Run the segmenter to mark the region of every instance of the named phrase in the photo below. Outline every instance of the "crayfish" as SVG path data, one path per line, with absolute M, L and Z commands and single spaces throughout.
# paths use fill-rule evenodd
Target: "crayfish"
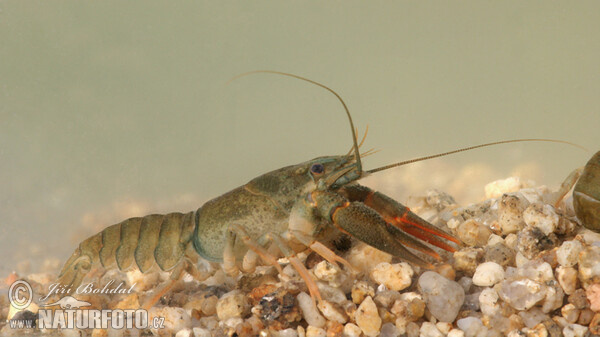
M 288 76 L 313 83 L 333 93 L 343 105 L 348 118 L 352 135 L 352 149 L 345 155 L 320 157 L 294 165 L 281 168 L 262 175 L 239 187 L 207 202 L 197 210 L 186 213 L 155 214 L 128 219 L 110 227 L 82 242 L 65 264 L 59 276 L 59 282 L 70 288 L 76 288 L 91 269 L 101 265 L 107 269 L 116 268 L 125 271 L 137 268 L 143 273 L 155 269 L 171 272 L 171 280 L 177 280 L 185 271 L 200 280 L 208 278 L 195 267 L 198 257 L 215 262 L 220 262 L 224 271 L 230 274 L 236 274 L 241 266 L 244 271 L 253 270 L 259 258 L 281 271 L 278 253 L 274 254 L 271 245 L 295 268 L 306 284 L 313 300 L 321 300 L 318 287 L 305 267 L 296 256 L 297 252 L 309 248 L 333 264 L 339 263 L 352 270 L 351 265 L 327 246 L 326 238 L 344 233 L 373 247 L 413 264 L 426 268 L 434 268 L 433 262 L 442 260 L 440 256 L 429 244 L 453 253 L 461 243 L 459 239 L 422 219 L 402 204 L 385 195 L 358 184 L 358 180 L 370 174 L 405 164 L 480 147 L 526 140 L 511 140 L 485 144 L 367 170 L 363 169 L 355 128 L 349 111 L 341 97 L 331 89 L 321 84 L 299 76 L 271 71 L 260 71 Z M 165 286 L 145 307 L 151 306 L 169 289 Z

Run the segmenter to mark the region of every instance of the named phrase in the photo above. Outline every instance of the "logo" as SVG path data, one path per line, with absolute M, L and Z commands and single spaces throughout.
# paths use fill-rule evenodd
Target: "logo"
M 40 304 L 38 312 L 34 313 L 28 310 L 33 301 L 33 291 L 31 285 L 23 280 L 17 280 L 10 286 L 8 296 L 11 306 L 20 311 L 10 319 L 9 324 L 12 329 L 19 329 L 39 327 L 41 329 L 106 329 L 110 328 L 115 329 L 144 329 L 151 328 L 158 329 L 163 328 L 164 317 L 155 317 L 149 323 L 148 311 L 141 309 L 118 309 L 110 310 L 88 309 L 79 309 L 93 306 L 90 302 L 80 300 L 73 296 L 67 295 L 52 303 Z M 93 294 L 100 294 L 131 293 L 133 286 L 125 292 L 120 283 L 115 289 L 108 289 L 113 282 L 112 280 L 102 288 L 94 288 L 91 283 L 77 289 L 76 293 Z M 61 285 L 53 284 L 50 288 L 50 293 L 40 298 L 42 301 L 48 299 L 50 295 L 60 295 L 66 293 L 55 290 Z M 61 309 L 42 309 L 50 307 L 58 307 Z
M 91 306 L 91 303 L 84 301 L 77 300 L 77 299 L 71 296 L 66 296 L 53 303 L 42 305 L 39 306 L 42 307 L 51 307 L 56 305 L 60 306 L 61 309 L 78 309 L 76 308 Z
M 30 284 L 23 280 L 19 280 L 12 283 L 9 289 L 8 296 L 9 301 L 14 308 L 20 310 L 27 308 L 31 304 L 33 296 L 33 292 Z M 25 297 L 23 293 L 27 294 Z

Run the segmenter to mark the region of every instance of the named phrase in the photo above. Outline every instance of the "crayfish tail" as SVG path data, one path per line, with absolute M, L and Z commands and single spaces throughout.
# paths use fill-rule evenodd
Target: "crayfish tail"
M 78 286 L 82 283 L 83 279 L 89 272 L 92 266 L 92 260 L 90 256 L 84 255 L 82 253 L 81 247 L 78 247 L 65 264 L 59 275 L 57 283 L 68 291 L 63 295 L 67 295 L 75 292 Z
M 171 271 L 180 266 L 186 249 L 191 241 L 194 225 L 193 212 L 188 213 L 172 213 L 164 215 L 153 214 L 143 217 L 132 218 L 111 226 L 81 242 L 65 264 L 58 277 L 58 283 L 64 288 L 74 292 L 93 267 L 101 266 L 107 269 L 117 268 L 123 272 L 137 267 L 143 273 L 155 268 L 164 271 Z

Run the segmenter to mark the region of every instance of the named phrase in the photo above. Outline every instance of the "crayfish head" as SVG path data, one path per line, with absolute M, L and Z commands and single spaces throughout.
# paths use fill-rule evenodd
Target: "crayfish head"
M 365 176 L 365 172 L 361 170 L 360 166 L 354 161 L 354 156 L 349 155 L 345 156 L 332 156 L 316 158 L 308 162 L 308 171 L 315 183 L 318 190 L 336 190 L 345 185 L 355 181 Z
M 357 168 L 354 162 L 354 158 L 350 156 L 325 156 L 320 157 L 294 165 L 284 167 L 264 174 L 253 179 L 244 186 L 244 189 L 255 195 L 261 195 L 272 199 L 276 204 L 289 211 L 298 198 L 304 197 L 307 193 L 315 190 L 326 191 L 336 191 L 341 187 L 360 178 L 364 173 Z

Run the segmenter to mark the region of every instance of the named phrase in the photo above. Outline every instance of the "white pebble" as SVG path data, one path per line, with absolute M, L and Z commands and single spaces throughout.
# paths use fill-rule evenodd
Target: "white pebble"
M 232 317 L 223 321 L 222 322 L 224 325 L 230 328 L 234 328 L 238 326 L 237 325 L 241 324 L 245 321 L 240 317 Z
M 563 242 L 561 246 L 557 249 L 556 253 L 558 262 L 561 266 L 567 267 L 571 267 L 577 264 L 577 260 L 579 254 L 583 248 L 583 245 L 577 240 L 567 241 Z
M 578 257 L 578 262 L 579 278 L 585 287 L 589 283 L 593 283 L 593 279 L 594 280 L 600 277 L 600 263 L 597 262 L 600 261 L 600 246 L 592 246 L 587 247 L 581 251 Z
M 486 336 L 487 331 L 487 327 L 485 327 L 480 319 L 475 317 L 466 317 L 457 321 L 457 326 L 464 332 L 466 337 L 474 337 L 480 335 Z
M 570 323 L 575 323 L 579 317 L 580 314 L 580 310 L 575 307 L 576 306 L 571 303 L 567 304 L 561 308 L 561 313 L 564 318 Z
M 392 258 L 391 255 L 381 251 L 368 245 L 360 242 L 357 246 L 350 250 L 348 254 L 346 255 L 346 259 L 355 269 L 368 275 L 373 267 L 382 262 L 391 262 Z
M 517 310 L 528 310 L 544 299 L 546 294 L 546 285 L 538 283 L 529 279 L 518 279 L 516 280 L 506 280 L 500 283 L 498 293 L 500 298 Z
M 209 330 L 215 330 L 219 323 L 217 320 L 216 316 L 208 316 L 206 317 L 201 317 L 199 320 L 200 326 Z
M 327 335 L 325 330 L 321 328 L 310 325 L 309 325 L 306 330 L 306 337 L 326 337 Z
M 304 292 L 302 292 L 297 295 L 298 304 L 303 314 L 304 319 L 306 320 L 309 325 L 320 328 L 325 326 L 326 321 L 324 317 L 320 314 L 312 299 L 309 295 Z
M 590 309 L 595 312 L 600 312 L 600 285 L 599 283 L 595 283 L 588 287 L 587 291 L 586 289 L 586 294 L 587 298 L 590 303 Z
M 554 316 L 552 319 L 558 324 L 560 328 L 563 328 L 570 324 L 564 317 L 560 316 Z
M 472 279 L 474 284 L 478 286 L 492 286 L 497 283 L 504 279 L 504 269 L 498 264 L 494 262 L 486 262 L 481 264 L 477 267 Z
M 406 325 L 406 333 L 407 337 L 418 337 L 420 333 L 420 328 L 418 324 L 414 322 L 411 322 Z
M 281 275 L 283 278 L 284 276 L 286 280 L 289 279 L 300 279 L 300 276 L 296 269 L 290 264 L 289 264 L 283 268 L 283 271 Z
M 488 227 L 473 219 L 469 219 L 459 225 L 457 231 L 459 238 L 462 242 L 468 246 L 476 246 L 478 247 L 485 246 L 489 238 L 492 233 Z
M 338 273 L 336 266 L 325 260 L 324 260 L 320 262 L 314 267 L 314 273 L 317 278 L 321 280 L 328 281 L 334 278 Z
M 331 321 L 335 321 L 342 324 L 346 323 L 347 319 L 346 314 L 340 309 L 342 308 L 337 307 L 330 302 L 323 299 L 318 305 L 318 309 L 319 308 L 324 317 Z
M 474 272 L 479 262 L 479 260 L 483 252 L 482 248 L 475 248 L 469 247 L 454 252 L 454 261 L 453 266 L 455 270 L 460 271 L 464 271 L 468 275 L 472 275 Z
M 444 335 L 437 329 L 436 325 L 430 322 L 423 322 L 420 329 L 420 337 L 444 337 Z
M 549 263 L 538 260 L 534 260 L 527 263 L 523 265 L 517 269 L 517 274 L 524 277 L 528 278 L 537 282 L 544 283 L 555 280 L 552 267 Z
M 392 304 L 401 297 L 400 293 L 398 291 L 390 290 L 386 290 L 384 291 L 376 293 L 378 294 L 374 297 L 374 301 L 377 303 L 379 307 L 383 307 L 387 308 L 391 307 Z
M 396 327 L 400 333 L 400 334 L 404 335 L 406 332 L 407 327 L 408 323 L 409 323 L 407 319 L 403 317 L 400 317 L 396 319 L 395 324 Z
M 447 226 L 450 229 L 454 229 L 458 227 L 462 222 L 457 219 L 453 218 L 449 220 L 448 219 Z
M 291 328 L 287 328 L 289 329 L 284 329 L 279 331 L 278 333 L 278 337 L 298 337 L 298 334 L 297 329 Z
M 539 307 L 534 307 L 527 311 L 522 311 L 517 314 L 522 318 L 522 320 L 526 327 L 530 328 L 534 328 L 538 324 L 548 319 L 549 319 L 548 315 L 543 312 Z
M 352 287 L 351 293 L 352 301 L 357 304 L 359 304 L 363 301 L 366 296 L 374 296 L 375 292 L 375 291 L 371 285 L 365 281 L 357 281 Z
M 160 283 L 160 274 L 156 272 L 141 273 L 138 269 L 135 269 L 130 271 L 126 272 L 126 276 L 128 280 L 128 284 L 136 284 L 135 289 L 139 291 L 142 290 L 144 291 L 152 288 L 156 286 Z
M 378 335 L 379 333 L 382 321 L 379 315 L 376 305 L 371 297 L 368 295 L 357 309 L 355 313 L 355 322 L 361 329 L 366 336 L 374 337 Z
M 317 282 L 318 288 L 323 298 L 324 299 L 333 303 L 340 304 L 347 301 L 346 295 L 344 293 L 341 288 L 334 287 L 322 282 Z
M 564 292 L 568 295 L 570 295 L 577 289 L 578 285 L 578 275 L 577 269 L 572 267 L 568 267 L 558 266 L 556 269 L 557 279 Z
M 412 277 L 414 274 L 412 267 L 407 263 L 403 262 L 392 265 L 386 262 L 378 264 L 371 272 L 371 277 L 376 283 L 385 285 L 390 290 L 400 291 L 410 286 Z
M 564 337 L 582 337 L 586 336 L 588 332 L 588 327 L 577 324 L 569 324 L 563 329 L 563 333 Z
M 582 229 L 578 232 L 578 236 L 579 235 L 583 238 L 584 242 L 590 245 L 597 244 L 600 242 L 600 234 L 585 228 L 580 228 Z
M 545 284 L 547 285 L 546 293 L 546 297 L 542 303 L 542 312 L 548 313 L 557 309 L 561 307 L 563 303 L 564 293 L 558 282 L 554 281 L 549 281 Z
M 212 315 L 216 314 L 216 307 L 219 300 L 216 295 L 213 295 L 209 297 L 204 299 L 205 300 L 201 302 L 200 307 L 201 311 L 206 315 L 212 316 Z
M 419 293 L 415 292 L 403 292 L 405 293 L 401 293 L 400 298 L 401 299 L 409 302 L 415 299 L 423 300 L 423 298 Z
M 524 187 L 523 183 L 521 182 L 519 177 L 509 177 L 509 178 L 493 181 L 484 186 L 486 199 L 490 199 L 497 198 L 501 196 L 506 193 L 516 192 L 517 191 Z
M 427 271 L 420 276 L 418 282 L 418 286 L 422 293 L 428 308 L 432 315 L 440 321 L 451 322 L 455 319 L 465 299 L 465 293 L 463 288 L 456 282 L 450 280 L 432 271 Z
M 512 279 L 518 276 L 517 270 L 518 270 L 517 268 L 509 266 L 507 266 L 505 272 L 505 279 Z
M 318 279 L 323 281 L 328 282 L 332 285 L 340 286 L 342 279 L 342 274 L 340 269 L 336 266 L 327 261 L 320 261 L 314 268 L 314 274 Z
M 487 244 L 488 246 L 492 246 L 496 244 L 500 243 L 504 244 L 505 241 L 504 240 L 501 236 L 494 234 L 493 234 L 489 236 Z
M 382 325 L 381 330 L 379 337 L 396 337 L 400 335 L 399 331 L 394 324 L 390 323 L 386 323 Z
M 517 267 L 521 267 L 530 262 L 530 260 L 525 257 L 520 251 L 518 251 L 515 257 L 515 263 Z
M 444 335 L 447 335 L 452 329 L 453 325 L 451 323 L 445 322 L 437 322 L 436 325 L 437 329 Z
M 211 337 L 211 334 L 209 330 L 207 329 L 202 328 L 198 327 L 194 327 L 193 330 L 194 337 Z
M 490 317 L 492 317 L 501 310 L 498 304 L 499 296 L 495 290 L 491 288 L 486 288 L 480 293 L 479 298 L 479 302 L 480 308 L 482 313 Z
M 473 284 L 472 278 L 464 276 L 458 280 L 458 282 L 463 288 L 466 294 L 468 292 Z
M 462 330 L 456 329 L 451 329 L 447 335 L 447 337 L 464 337 L 465 335 L 465 334 Z
M 224 321 L 230 318 L 241 317 L 247 313 L 250 309 L 250 305 L 247 296 L 238 290 L 235 290 L 230 292 L 223 295 L 218 301 L 216 307 L 217 315 L 220 320 Z
M 533 203 L 528 206 L 523 213 L 523 218 L 525 222 L 528 226 L 536 227 L 540 229 L 545 235 L 555 232 L 558 226 L 559 221 L 559 217 L 552 206 L 538 203 Z
M 189 329 L 185 329 L 178 331 L 175 335 L 175 337 L 190 337 L 192 333 L 193 332 Z
M 517 193 L 506 194 L 502 195 L 498 204 L 498 223 L 503 236 L 511 233 L 515 233 L 522 229 L 525 225 L 522 213 L 528 207 L 529 203 L 525 197 L 520 193 L 516 192 Z
M 504 241 L 507 246 L 508 247 L 514 250 L 516 250 L 517 249 L 518 237 L 516 234 L 512 233 L 505 237 Z
M 343 334 L 344 337 L 360 337 L 362 330 L 355 324 L 351 323 L 347 323 L 344 327 Z

